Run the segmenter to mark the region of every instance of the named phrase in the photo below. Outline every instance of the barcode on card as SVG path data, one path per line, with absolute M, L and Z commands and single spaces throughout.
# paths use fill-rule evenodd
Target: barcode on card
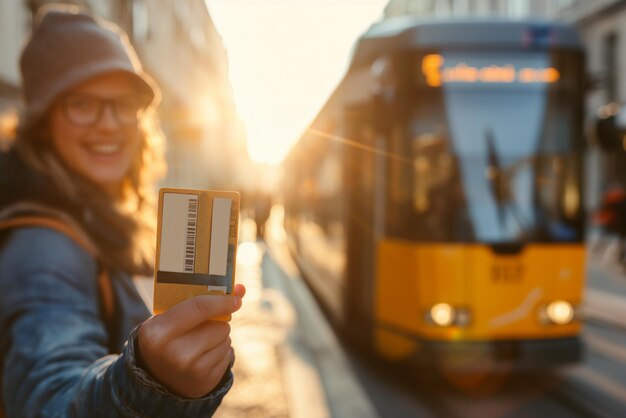
M 170 193 L 164 193 L 162 205 L 160 248 L 158 269 L 162 271 L 184 273 L 195 273 L 195 258 L 198 217 L 198 195 L 194 194 Z
M 186 241 L 185 254 L 185 264 L 184 271 L 187 273 L 194 273 L 195 252 L 198 206 L 198 199 L 197 195 L 190 195 L 189 197 L 187 215 Z

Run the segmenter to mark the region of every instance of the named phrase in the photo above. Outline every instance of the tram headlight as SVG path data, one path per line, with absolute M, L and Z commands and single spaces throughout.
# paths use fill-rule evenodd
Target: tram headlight
M 468 310 L 463 308 L 456 308 L 449 304 L 445 303 L 438 303 L 430 308 L 427 314 L 428 320 L 438 326 L 443 327 L 448 327 L 454 325 L 463 327 L 469 325 L 470 321 L 470 314 Z
M 575 314 L 574 307 L 569 302 L 562 300 L 555 300 L 547 305 L 545 309 L 545 315 L 550 322 L 554 324 L 561 325 L 565 325 L 571 322 L 574 318 Z
M 455 309 L 451 305 L 444 303 L 439 303 L 430 308 L 430 317 L 434 323 L 442 327 L 446 327 L 452 325 L 455 319 L 456 315 Z

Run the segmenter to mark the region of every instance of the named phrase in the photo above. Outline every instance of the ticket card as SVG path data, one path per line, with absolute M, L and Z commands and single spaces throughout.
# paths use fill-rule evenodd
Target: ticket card
M 162 188 L 159 193 L 157 231 L 157 251 L 155 265 L 154 296 L 154 313 L 161 313 L 178 303 L 198 295 L 213 294 L 223 295 L 232 293 L 234 285 L 238 231 L 240 196 L 238 192 L 197 190 L 172 188 Z M 215 319 L 229 320 L 231 317 Z

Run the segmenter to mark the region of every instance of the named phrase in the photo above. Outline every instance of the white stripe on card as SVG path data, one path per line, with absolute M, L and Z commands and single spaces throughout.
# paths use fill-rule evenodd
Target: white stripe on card
M 210 250 L 209 269 L 209 274 L 225 276 L 227 272 L 227 265 L 228 243 L 230 224 L 230 217 L 232 201 L 228 198 L 214 198 L 213 203 Z
M 227 287 L 225 286 L 212 285 L 208 285 L 207 290 L 208 292 L 213 291 L 219 291 L 223 293 L 226 293 L 227 291 Z
M 195 256 L 195 239 L 197 223 L 197 210 L 198 196 L 192 194 L 164 193 L 163 198 L 159 261 L 159 271 L 186 273 L 193 272 Z

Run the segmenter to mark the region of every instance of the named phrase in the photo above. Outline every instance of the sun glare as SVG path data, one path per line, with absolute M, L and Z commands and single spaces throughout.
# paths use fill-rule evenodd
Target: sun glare
M 345 71 L 351 49 L 356 39 L 375 21 L 379 19 L 388 0 L 333 1 L 327 0 L 306 1 L 292 0 L 207 0 L 207 6 L 218 31 L 221 35 L 228 53 L 231 78 L 238 112 L 246 126 L 249 153 L 256 163 L 279 164 L 286 155 L 292 145 L 304 131 L 330 95 Z

